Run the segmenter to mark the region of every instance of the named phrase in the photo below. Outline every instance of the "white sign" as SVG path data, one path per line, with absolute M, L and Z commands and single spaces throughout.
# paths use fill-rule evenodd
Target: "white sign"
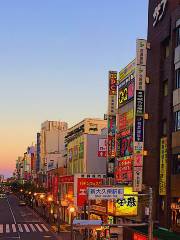
M 73 221 L 73 225 L 98 225 L 96 226 L 102 225 L 102 220 L 84 220 L 74 219 Z
M 161 1 L 156 7 L 154 11 L 153 16 L 154 21 L 153 23 L 153 27 L 155 27 L 157 23 L 161 20 L 164 14 L 167 3 L 167 0 L 161 0 Z
M 99 199 L 102 200 L 119 199 L 123 199 L 124 195 L 124 190 L 123 188 L 113 187 L 92 187 L 94 188 L 89 188 L 88 191 L 88 199 L 91 200 L 95 200 Z

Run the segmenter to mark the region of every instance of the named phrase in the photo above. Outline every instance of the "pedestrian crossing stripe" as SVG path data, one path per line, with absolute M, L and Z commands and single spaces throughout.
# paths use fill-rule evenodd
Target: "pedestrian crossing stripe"
M 9 233 L 13 233 L 18 232 L 22 233 L 39 232 L 48 232 L 49 230 L 46 226 L 45 224 L 41 223 L 33 223 L 29 224 L 25 223 L 21 223 L 16 224 L 0 224 L 0 234 Z

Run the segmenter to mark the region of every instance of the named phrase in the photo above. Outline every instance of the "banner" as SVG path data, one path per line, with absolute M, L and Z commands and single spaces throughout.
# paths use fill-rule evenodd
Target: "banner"
M 163 137 L 165 138 L 161 138 L 160 143 L 160 169 L 159 186 L 159 195 L 164 195 L 168 194 L 166 192 L 167 179 L 166 181 L 167 175 L 167 137 Z
M 132 157 L 128 157 L 124 159 L 119 159 L 117 163 L 119 165 L 116 168 L 115 174 L 115 178 L 117 183 L 125 183 L 132 182 Z
M 103 179 L 101 178 L 78 178 L 77 181 L 77 206 L 79 207 L 84 205 L 84 204 L 87 200 L 87 189 L 88 187 L 92 187 L 101 186 L 103 181 Z

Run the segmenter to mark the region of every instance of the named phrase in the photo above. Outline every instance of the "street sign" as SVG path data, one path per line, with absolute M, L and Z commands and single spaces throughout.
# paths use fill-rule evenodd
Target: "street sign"
M 98 199 L 102 200 L 119 199 L 123 199 L 124 194 L 124 190 L 123 188 L 115 187 L 91 187 L 93 188 L 88 188 L 88 199 L 91 200 L 96 200 Z
M 73 221 L 73 225 L 98 225 L 96 226 L 102 225 L 102 220 L 84 220 L 74 219 Z

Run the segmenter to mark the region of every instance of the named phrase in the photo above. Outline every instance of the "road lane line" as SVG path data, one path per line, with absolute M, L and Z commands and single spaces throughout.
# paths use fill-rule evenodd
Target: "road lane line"
M 3 233 L 3 224 L 0 224 L 0 233 Z
M 29 228 L 28 228 L 27 224 L 23 224 L 26 231 L 26 232 L 30 232 Z
M 10 231 L 9 224 L 6 224 L 6 233 L 9 233 Z
M 19 232 L 23 232 L 23 230 L 21 224 L 18 224 Z
M 35 225 L 38 229 L 40 232 L 44 232 L 43 231 L 38 224 L 35 224 Z
M 36 233 L 36 230 L 34 226 L 32 225 L 34 224 L 29 224 L 29 225 L 34 233 L 35 231 Z
M 50 230 L 43 224 L 41 224 L 42 228 L 47 232 Z
M 12 228 L 13 232 L 16 232 L 16 228 L 15 224 L 12 224 Z

